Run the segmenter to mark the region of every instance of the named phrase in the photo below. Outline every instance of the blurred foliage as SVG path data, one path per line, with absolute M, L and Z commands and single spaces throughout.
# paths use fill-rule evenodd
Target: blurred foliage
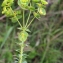
M 24 54 L 24 56 L 26 59 L 27 60 L 23 62 L 26 63 L 26 61 L 29 63 L 63 63 L 63 15 L 62 13 L 63 9 L 62 11 L 63 7 L 63 1 L 61 0 L 48 0 L 49 2 L 48 6 L 47 4 L 47 10 L 46 8 L 47 12 L 47 15 L 43 17 L 43 15 L 38 21 L 37 18 L 31 26 L 30 27 L 30 31 L 31 29 L 30 35 L 28 39 L 25 44 L 26 44 L 26 48 L 25 46 L 24 51 L 26 54 Z M 19 40 L 18 42 L 17 35 L 19 30 L 17 28 L 18 26 L 16 22 L 15 24 L 10 22 L 10 19 L 6 18 L 5 18 L 3 23 L 3 20 L 0 20 L 0 63 L 17 63 L 18 59 L 19 49 L 19 44 L 18 46 Z M 1 0 L 0 3 L 0 5 L 1 5 L 1 2 L 4 0 Z M 0 16 L 2 16 L 2 15 L 0 11 Z M 1 6 L 0 7 L 1 10 Z

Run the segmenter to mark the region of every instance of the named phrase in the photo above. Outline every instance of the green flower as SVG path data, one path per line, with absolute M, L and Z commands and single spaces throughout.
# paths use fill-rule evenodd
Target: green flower
M 2 4 L 2 6 L 9 6 L 10 7 L 12 5 L 14 0 L 4 0 Z
M 3 14 L 4 14 L 9 17 L 9 16 L 13 16 L 12 10 L 9 8 L 3 7 L 2 15 Z
M 7 11 L 6 7 L 3 7 L 2 15 L 3 14 L 7 12 Z
M 25 3 L 29 3 L 31 1 L 29 0 L 20 0 L 20 2 L 24 4 Z

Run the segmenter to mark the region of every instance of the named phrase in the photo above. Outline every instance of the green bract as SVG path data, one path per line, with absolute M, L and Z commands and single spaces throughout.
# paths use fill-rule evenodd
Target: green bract
M 14 24 L 15 23 L 17 22 L 17 21 L 14 16 L 15 15 L 18 19 L 22 18 L 21 11 L 22 10 L 16 10 L 15 12 L 14 10 L 14 15 L 10 18 Z
M 10 16 L 14 15 L 13 14 L 11 9 L 10 8 L 12 5 L 14 0 L 4 0 L 2 4 L 3 9 L 2 14 L 4 14 L 9 17 Z
M 41 3 L 45 5 L 49 3 L 44 0 L 41 0 Z
M 28 34 L 29 33 L 26 33 L 31 31 L 25 27 L 18 28 L 22 31 L 18 34 L 18 36 L 19 40 L 23 42 L 27 40 Z
M 38 8 L 38 11 L 40 15 L 46 15 L 46 12 L 44 8 Z
M 36 3 L 38 7 L 42 7 L 42 4 L 40 3 Z
M 23 42 L 25 42 L 27 40 L 28 34 L 27 32 L 23 31 L 21 31 L 18 35 L 18 39 Z
M 22 9 L 26 10 L 28 7 L 29 2 L 30 4 L 30 0 L 18 0 L 18 4 Z

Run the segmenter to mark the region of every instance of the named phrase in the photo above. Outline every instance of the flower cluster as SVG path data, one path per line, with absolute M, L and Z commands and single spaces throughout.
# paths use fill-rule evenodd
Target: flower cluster
M 29 10 L 33 12 L 34 16 L 37 17 L 41 15 L 46 15 L 46 12 L 44 8 L 46 4 L 47 5 L 48 4 L 47 1 L 43 0 L 18 0 L 18 4 L 21 8 L 25 10 Z
M 13 14 L 12 15 L 12 10 L 10 8 L 12 5 L 14 0 L 4 0 L 2 4 L 3 9 L 2 14 L 4 14 L 8 16 L 12 16 Z
M 21 10 L 12 10 L 12 5 L 14 4 L 14 0 L 4 0 L 2 4 L 3 9 L 2 14 L 4 14 L 8 17 L 10 17 L 10 18 L 13 23 L 17 22 L 15 18 L 16 15 L 16 18 L 20 19 L 21 17 Z

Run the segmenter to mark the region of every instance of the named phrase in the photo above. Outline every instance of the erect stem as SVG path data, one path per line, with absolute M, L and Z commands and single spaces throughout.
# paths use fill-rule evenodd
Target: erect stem
M 17 17 L 15 16 L 13 17 L 15 17 L 17 21 L 20 26 L 21 28 L 22 26 Z
M 27 28 L 30 26 L 33 21 L 34 21 L 35 17 L 34 17 L 27 26 Z
M 24 22 L 25 22 L 24 18 L 25 20 L 24 13 L 24 9 L 23 11 L 23 28 L 25 24 Z
M 23 52 L 24 46 L 24 42 L 22 42 L 20 48 L 20 52 L 19 59 L 19 63 L 23 63 L 22 62 L 23 58 L 22 60 L 23 56 Z
M 26 25 L 26 27 L 28 23 L 30 18 L 31 12 L 30 10 L 29 15 L 27 19 Z

